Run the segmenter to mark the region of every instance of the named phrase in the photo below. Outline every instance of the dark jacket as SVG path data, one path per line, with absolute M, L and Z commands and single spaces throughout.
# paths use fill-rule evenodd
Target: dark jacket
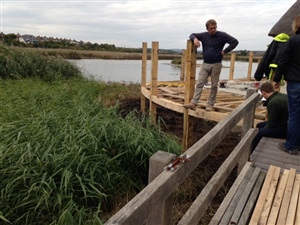
M 263 56 L 255 72 L 254 76 L 255 80 L 259 81 L 263 78 L 264 74 L 268 79 L 272 69 L 276 69 L 278 65 L 278 61 L 281 54 L 283 50 L 284 46 L 287 42 L 289 38 L 290 37 L 286 34 L 282 33 L 275 37 L 268 47 L 267 50 Z
M 278 67 L 276 70 L 275 75 L 272 81 L 279 82 L 284 74 L 284 80 L 289 81 L 300 82 L 300 34 L 299 36 L 300 31 L 296 33 L 298 34 L 289 39 L 284 48 L 278 62 Z
M 282 93 L 274 92 L 267 100 L 266 102 L 268 114 L 268 118 L 266 127 L 269 128 L 283 127 L 287 127 L 288 115 L 289 115 L 288 110 L 288 102 L 287 95 Z
M 204 63 L 208 63 L 210 64 L 217 63 L 221 63 L 223 57 L 221 53 L 223 51 L 226 53 L 232 51 L 238 44 L 239 43 L 236 38 L 233 37 L 226 33 L 221 31 L 217 31 L 215 35 L 210 35 L 209 32 L 197 33 L 192 33 L 189 38 L 193 41 L 196 37 L 202 44 L 203 54 L 203 59 Z M 223 50 L 223 49 L 226 44 L 229 44 L 229 46 Z

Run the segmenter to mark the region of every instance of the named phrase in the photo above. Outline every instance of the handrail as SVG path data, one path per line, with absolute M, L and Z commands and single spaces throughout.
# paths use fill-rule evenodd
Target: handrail
M 125 225 L 138 224 L 144 224 L 152 209 L 156 208 L 158 204 L 165 201 L 189 175 L 211 152 L 239 122 L 247 116 L 250 110 L 254 112 L 256 105 L 259 100 L 259 94 L 255 92 L 225 118 L 221 121 L 209 132 L 185 152 L 186 154 L 190 155 L 191 161 L 178 168 L 175 172 L 171 173 L 163 170 L 161 174 L 149 184 L 137 195 L 112 217 L 104 224 L 108 225 L 119 224 Z M 246 125 L 247 128 L 250 125 Z

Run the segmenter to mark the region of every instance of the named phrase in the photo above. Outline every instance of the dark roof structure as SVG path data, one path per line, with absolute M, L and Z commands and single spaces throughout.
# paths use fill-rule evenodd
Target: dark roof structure
M 292 28 L 292 24 L 294 20 L 295 16 L 300 15 L 300 0 L 297 0 L 288 10 L 278 21 L 272 28 L 269 32 L 268 35 L 274 37 L 279 34 L 281 33 L 285 33 L 291 36 L 295 35 Z

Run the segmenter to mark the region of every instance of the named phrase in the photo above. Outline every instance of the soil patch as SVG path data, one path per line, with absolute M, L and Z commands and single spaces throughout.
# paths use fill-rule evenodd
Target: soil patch
M 176 193 L 175 193 L 173 209 L 173 224 L 177 224 L 182 217 L 200 193 L 201 191 L 217 170 L 241 139 L 241 134 L 239 133 L 230 132 L 224 139 L 211 153 L 193 172 L 178 189 Z M 183 115 L 181 114 L 164 108 L 158 107 L 157 112 L 157 116 L 162 119 L 161 127 L 164 132 L 175 135 L 180 143 L 181 143 L 183 131 Z M 204 225 L 208 224 L 211 219 L 236 178 L 237 169 L 235 168 L 213 200 L 212 205 L 207 210 L 199 224 Z M 214 127 L 217 123 L 201 119 L 194 119 L 193 144 L 199 140 Z M 140 99 L 129 99 L 121 102 L 120 109 L 122 115 L 126 115 L 129 112 L 135 109 L 138 111 L 140 110 Z

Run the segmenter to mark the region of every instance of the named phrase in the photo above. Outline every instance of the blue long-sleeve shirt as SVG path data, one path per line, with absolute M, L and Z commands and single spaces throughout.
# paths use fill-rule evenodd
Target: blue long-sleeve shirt
M 215 63 L 219 63 L 221 62 L 223 57 L 221 53 L 223 51 L 226 53 L 232 51 L 238 44 L 239 43 L 237 39 L 224 32 L 220 31 L 217 31 L 215 35 L 210 35 L 209 32 L 196 33 L 192 33 L 189 38 L 193 41 L 196 38 L 201 42 L 203 51 L 203 59 L 204 63 L 208 63 L 211 64 Z M 230 45 L 227 48 L 223 49 L 226 43 Z

